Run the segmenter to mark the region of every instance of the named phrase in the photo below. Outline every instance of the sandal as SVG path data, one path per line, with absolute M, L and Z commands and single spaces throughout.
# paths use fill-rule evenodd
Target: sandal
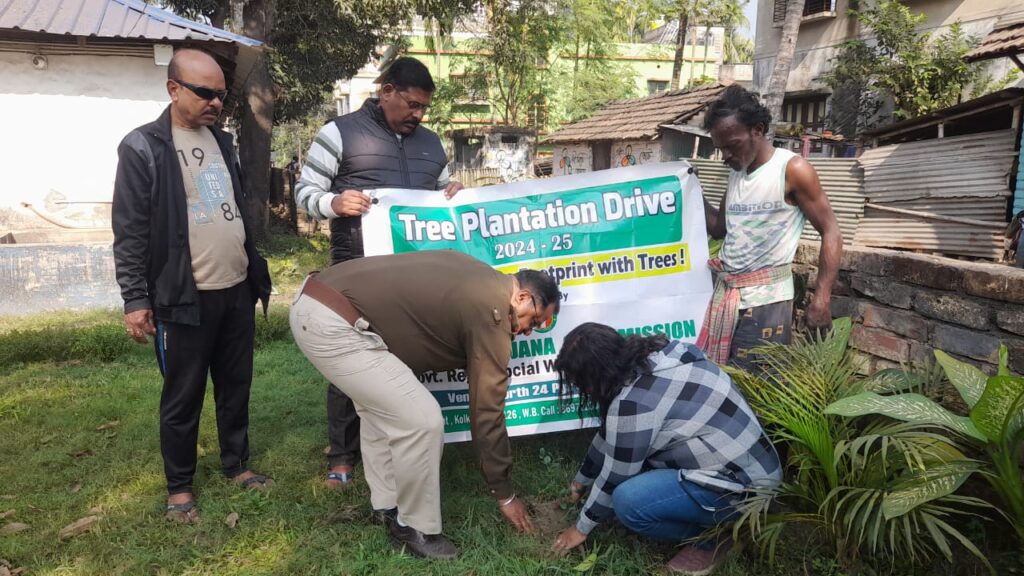
M 165 510 L 165 519 L 183 524 L 192 524 L 197 523 L 199 519 L 198 510 L 193 500 L 178 504 L 167 504 Z
M 342 487 L 350 486 L 354 481 L 354 472 L 337 472 L 329 471 L 327 474 L 327 483 L 328 487 Z M 337 486 L 329 483 L 333 481 L 338 482 Z
M 273 480 L 265 475 L 257 474 L 254 473 L 251 477 L 235 482 L 243 488 L 254 490 L 264 490 L 273 485 Z

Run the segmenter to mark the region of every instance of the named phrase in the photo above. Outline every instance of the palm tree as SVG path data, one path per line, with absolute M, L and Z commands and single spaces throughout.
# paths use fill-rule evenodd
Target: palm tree
M 714 6 L 713 18 L 716 24 L 723 27 L 725 32 L 723 43 L 723 60 L 727 62 L 734 62 L 734 58 L 729 58 L 736 55 L 735 47 L 735 32 L 737 28 L 748 26 L 749 22 L 743 11 L 749 0 L 718 0 Z M 750 52 L 752 60 L 752 45 Z
M 787 0 L 785 18 L 781 33 L 780 41 L 773 71 L 766 91 L 764 95 L 766 105 L 774 122 L 769 126 L 767 136 L 770 142 L 773 138 L 775 131 L 775 125 L 781 116 L 783 102 L 804 8 L 805 0 Z
M 672 78 L 670 84 L 670 90 L 677 90 L 679 87 L 679 82 L 682 71 L 682 66 L 686 44 L 687 31 L 689 27 L 689 21 L 691 10 L 691 0 L 680 0 L 677 4 L 678 14 L 678 24 L 677 39 L 673 63 Z
M 740 64 L 748 64 L 753 62 L 754 46 L 752 41 L 748 38 L 735 34 L 735 28 L 726 27 L 723 48 L 723 59 L 725 63 Z

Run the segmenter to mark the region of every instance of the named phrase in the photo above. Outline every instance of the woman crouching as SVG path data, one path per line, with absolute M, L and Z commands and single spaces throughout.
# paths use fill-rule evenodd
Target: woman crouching
M 553 548 L 563 554 L 584 542 L 592 529 L 614 516 L 631 531 L 657 540 L 679 542 L 696 536 L 709 527 L 728 520 L 735 514 L 734 506 L 749 489 L 776 487 L 781 479 L 780 459 L 748 404 L 727 375 L 692 344 L 669 340 L 663 335 L 624 337 L 610 326 L 588 322 L 569 332 L 554 365 L 560 376 L 562 401 L 579 393 L 581 417 L 590 408 L 598 408 L 601 425 L 570 488 L 572 501 L 579 501 L 588 486 L 593 485 L 574 526 L 560 533 Z M 686 545 L 666 566 L 670 572 L 696 575 L 711 574 L 725 558 L 728 541 Z

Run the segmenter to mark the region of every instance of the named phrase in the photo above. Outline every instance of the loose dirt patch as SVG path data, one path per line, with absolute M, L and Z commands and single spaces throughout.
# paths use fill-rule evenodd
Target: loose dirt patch
M 560 507 L 563 501 L 559 499 L 547 500 L 536 497 L 526 496 L 524 499 L 531 513 L 531 519 L 537 532 L 538 537 L 547 540 L 553 539 L 563 530 L 572 525 L 576 518 L 578 511 L 574 506 L 564 510 Z

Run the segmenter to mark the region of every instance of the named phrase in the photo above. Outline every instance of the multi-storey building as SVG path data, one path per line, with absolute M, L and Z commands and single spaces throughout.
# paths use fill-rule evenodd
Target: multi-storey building
M 486 83 L 472 75 L 473 63 L 487 56 L 475 41 L 486 32 L 481 19 L 477 18 L 463 23 L 447 40 L 440 41 L 418 22 L 414 25 L 405 37 L 406 47 L 385 47 L 383 62 L 371 62 L 352 78 L 337 82 L 334 93 L 337 111 L 341 114 L 359 108 L 364 100 L 375 93 L 381 65 L 385 64 L 399 52 L 418 58 L 429 68 L 434 78 L 463 84 L 463 95 L 454 107 L 451 122 L 455 129 L 500 124 L 502 120 L 485 90 Z M 644 96 L 667 90 L 671 84 L 675 45 L 676 24 L 671 22 L 645 35 L 643 43 L 614 44 L 612 55 L 600 58 L 628 68 L 632 72 L 636 85 L 633 96 Z M 680 87 L 704 77 L 718 78 L 723 62 L 724 30 L 720 27 L 694 27 L 688 36 L 680 77 Z M 563 50 L 550 55 L 546 61 L 536 63 L 540 68 L 554 64 L 571 68 L 577 59 L 581 65 L 587 60 L 599 57 L 574 54 Z M 547 106 L 541 104 L 530 110 L 529 125 L 541 134 L 555 128 L 547 113 Z M 728 74 L 735 74 L 731 67 Z
M 857 38 L 870 38 L 870 31 L 866 31 L 849 12 L 859 0 L 806 0 L 792 64 L 787 84 L 781 122 L 801 125 L 810 132 L 819 132 L 826 128 L 852 135 L 857 127 L 855 114 L 839 112 L 833 116 L 838 125 L 826 126 L 826 118 L 832 106 L 847 106 L 832 101 L 832 93 L 822 78 L 831 68 L 831 62 L 845 41 Z M 941 34 L 953 23 L 960 22 L 965 33 L 982 38 L 994 29 L 1024 18 L 1024 4 L 1018 0 L 907 0 L 906 4 L 913 11 L 927 16 L 919 30 Z M 775 62 L 781 38 L 781 28 L 785 17 L 786 0 L 758 0 L 753 80 L 754 89 L 763 92 L 767 87 Z M 1002 77 L 1014 66 L 1008 59 L 992 62 L 989 72 L 995 77 Z M 876 0 L 860 0 L 862 5 Z

